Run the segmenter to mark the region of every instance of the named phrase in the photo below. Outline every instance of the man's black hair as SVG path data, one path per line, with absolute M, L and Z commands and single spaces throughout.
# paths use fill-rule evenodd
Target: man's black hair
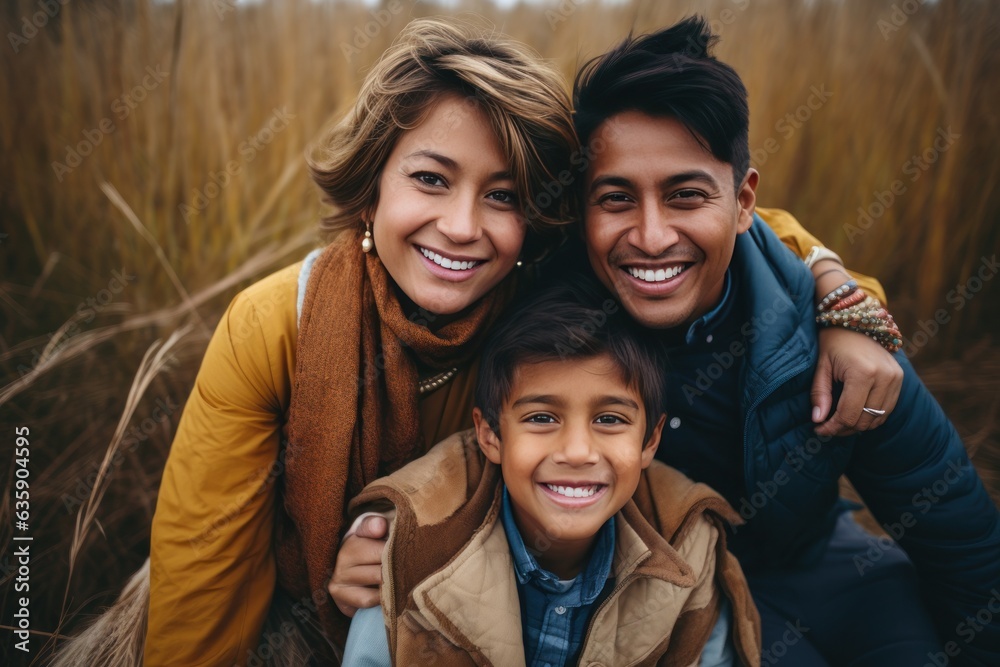
M 475 394 L 475 405 L 481 409 L 488 424 L 500 438 L 499 417 L 510 395 L 516 370 L 520 365 L 550 361 L 570 361 L 589 358 L 605 353 L 609 355 L 628 386 L 635 387 L 642 399 L 646 423 L 644 442 L 648 440 L 663 409 L 663 365 L 666 361 L 662 346 L 654 335 L 637 325 L 596 279 L 581 275 L 544 288 L 530 297 L 497 325 L 483 349 Z
M 587 62 L 577 75 L 574 85 L 575 124 L 580 143 L 586 147 L 597 127 L 610 117 L 625 111 L 637 111 L 656 117 L 672 117 L 681 122 L 716 159 L 732 165 L 735 189 L 739 187 L 749 167 L 750 159 L 748 138 L 749 114 L 746 88 L 734 68 L 715 59 L 709 52 L 718 40 L 703 17 L 693 16 L 658 32 L 638 37 L 630 36 L 608 52 Z

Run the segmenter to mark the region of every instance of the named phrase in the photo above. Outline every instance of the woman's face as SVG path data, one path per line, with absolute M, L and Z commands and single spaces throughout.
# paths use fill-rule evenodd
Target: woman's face
M 515 266 L 525 235 L 525 227 L 507 161 L 484 113 L 473 104 L 456 95 L 445 96 L 434 102 L 422 124 L 401 135 L 380 174 L 378 201 L 371 221 L 376 253 L 399 288 L 419 307 L 441 316 L 458 312 L 477 301 L 500 282 Z

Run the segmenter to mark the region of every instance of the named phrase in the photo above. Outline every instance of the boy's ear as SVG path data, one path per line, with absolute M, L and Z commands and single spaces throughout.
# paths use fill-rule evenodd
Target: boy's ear
M 642 452 L 642 456 L 641 460 L 643 469 L 647 468 L 651 463 L 658 448 L 663 427 L 666 420 L 666 415 L 661 413 L 648 441 L 645 444 Z
M 500 465 L 501 461 L 500 450 L 500 440 L 489 425 L 480 408 L 476 407 L 473 411 L 473 419 L 477 437 L 480 448 L 488 460 L 495 464 Z

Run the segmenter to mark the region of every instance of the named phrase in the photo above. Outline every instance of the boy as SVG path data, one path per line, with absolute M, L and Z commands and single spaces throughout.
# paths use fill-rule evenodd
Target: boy
M 718 493 L 653 460 L 663 426 L 661 374 L 656 350 L 596 288 L 564 285 L 545 290 L 498 327 L 483 352 L 476 393 L 475 429 L 451 437 L 411 464 L 367 487 L 351 504 L 351 510 L 386 510 L 392 524 L 382 564 L 381 610 L 388 633 L 388 647 L 358 647 L 359 626 L 369 612 L 358 612 L 348 642 L 343 664 L 413 664 L 561 665 L 566 664 L 732 664 L 732 648 L 742 664 L 759 665 L 759 621 L 740 568 L 725 547 L 723 520 L 740 521 Z M 732 609 L 732 645 L 724 636 L 730 625 L 724 614 Z

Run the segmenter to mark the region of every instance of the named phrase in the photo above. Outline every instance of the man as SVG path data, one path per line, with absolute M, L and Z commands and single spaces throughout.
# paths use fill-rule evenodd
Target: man
M 714 38 L 703 19 L 693 18 L 652 35 L 629 40 L 585 66 L 575 84 L 576 123 L 581 143 L 593 149 L 581 191 L 587 254 L 594 272 L 641 325 L 661 330 L 671 349 L 667 405 L 673 407 L 657 457 L 717 489 L 748 521 L 729 542 L 747 574 L 764 625 L 763 664 L 814 665 L 1000 665 L 1000 517 L 971 464 L 958 435 L 902 354 L 895 355 L 904 375 L 898 405 L 881 426 L 832 441 L 814 434 L 809 385 L 818 360 L 813 285 L 809 272 L 754 215 L 757 171 L 749 167 L 747 92 L 735 71 L 708 54 Z M 893 540 L 866 535 L 853 521 L 846 503 L 838 498 L 838 478 L 845 473 Z M 837 275 L 834 284 L 848 282 L 849 276 Z

